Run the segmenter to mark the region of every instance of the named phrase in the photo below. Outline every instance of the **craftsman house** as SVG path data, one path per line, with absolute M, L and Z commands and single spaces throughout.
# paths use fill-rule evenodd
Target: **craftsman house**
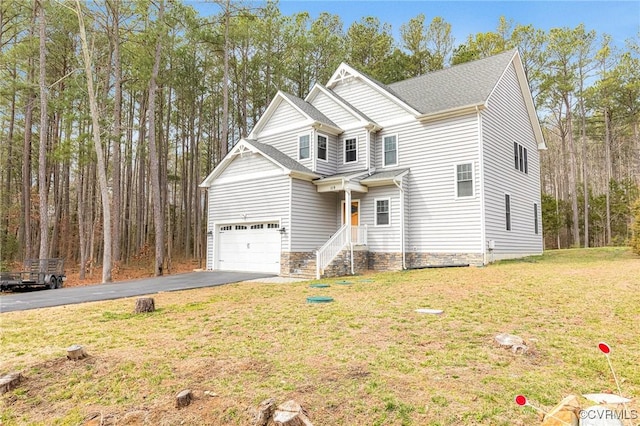
M 367 269 L 382 270 L 444 265 L 482 265 L 498 259 L 521 257 L 542 252 L 539 151 L 546 148 L 519 53 L 512 51 L 388 85 L 382 84 L 346 64 L 340 65 L 326 85 L 316 84 L 304 100 L 279 91 L 248 137 L 239 141 L 200 186 L 208 190 L 207 268 L 211 270 L 266 271 L 284 276 L 336 276 Z

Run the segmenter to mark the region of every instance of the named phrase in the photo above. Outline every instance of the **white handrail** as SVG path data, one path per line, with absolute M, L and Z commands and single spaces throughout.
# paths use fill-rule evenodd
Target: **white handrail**
M 323 271 L 333 260 L 350 242 L 354 244 L 365 245 L 367 244 L 367 226 L 353 226 L 346 224 L 336 231 L 333 235 L 322 247 L 317 250 L 316 257 L 316 278 L 320 280 L 321 271 Z

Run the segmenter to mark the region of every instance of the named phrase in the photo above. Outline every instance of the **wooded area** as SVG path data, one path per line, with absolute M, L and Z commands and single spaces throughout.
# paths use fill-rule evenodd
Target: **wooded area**
M 167 0 L 106 0 L 98 2 L 14 0 L 0 3 L 0 262 L 33 257 L 64 257 L 68 264 L 80 264 L 81 279 L 85 271 L 102 266 L 104 283 L 111 280 L 112 267 L 153 258 L 157 276 L 171 269 L 172 259 L 204 258 L 206 193 L 197 186 L 240 137 L 247 135 L 279 89 L 304 98 L 315 82 L 326 83 L 334 70 L 343 61 L 386 84 L 518 47 L 522 55 L 549 149 L 542 153 L 543 221 L 546 247 L 625 245 L 631 238 L 632 206 L 640 191 L 640 48 L 637 37 L 616 49 L 609 36 L 584 28 L 555 28 L 547 32 L 501 18 L 495 31 L 470 35 L 465 41 L 453 40 L 451 26 L 442 18 L 427 19 L 428 9 L 400 27 L 401 38 L 395 41 L 390 26 L 376 17 L 365 17 L 345 28 L 339 16 L 324 13 L 314 18 L 306 13 L 282 16 L 277 3 L 247 4 L 218 0 L 216 15 L 201 16 L 190 6 Z

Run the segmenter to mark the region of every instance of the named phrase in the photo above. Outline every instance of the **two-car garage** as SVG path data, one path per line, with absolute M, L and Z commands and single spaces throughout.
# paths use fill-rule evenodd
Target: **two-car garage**
M 280 274 L 281 236 L 279 222 L 274 222 L 246 223 L 239 223 L 218 225 L 216 231 L 216 261 L 215 269 L 221 270 L 261 272 Z

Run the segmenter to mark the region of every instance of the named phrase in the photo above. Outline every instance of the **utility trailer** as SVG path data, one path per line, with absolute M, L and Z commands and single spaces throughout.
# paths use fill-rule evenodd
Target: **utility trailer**
M 0 292 L 18 287 L 31 287 L 42 286 L 51 289 L 61 288 L 66 278 L 64 271 L 64 259 L 60 258 L 52 258 L 48 259 L 29 259 L 24 261 L 24 270 L 17 272 L 0 272 Z

